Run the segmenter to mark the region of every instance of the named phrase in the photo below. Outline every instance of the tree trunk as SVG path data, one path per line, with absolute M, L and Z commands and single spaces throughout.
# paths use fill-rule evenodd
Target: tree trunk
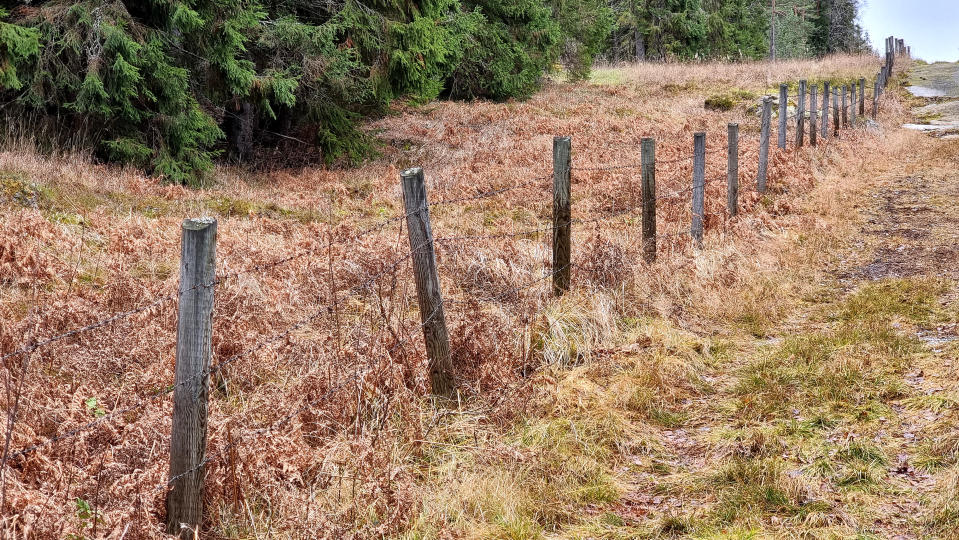
M 776 0 L 772 0 L 771 3 L 770 28 L 770 60 L 775 61 L 776 59 Z
M 641 62 L 646 61 L 646 54 L 645 39 L 637 26 L 634 31 L 635 45 L 635 57 L 636 61 Z
M 234 161 L 242 162 L 250 158 L 253 152 L 254 138 L 254 117 L 252 104 L 245 101 L 235 105 L 228 105 L 223 123 L 223 130 L 227 140 L 229 158 Z
M 614 29 L 612 33 L 612 40 L 613 38 L 611 60 L 614 65 L 619 63 L 620 33 L 618 29 Z

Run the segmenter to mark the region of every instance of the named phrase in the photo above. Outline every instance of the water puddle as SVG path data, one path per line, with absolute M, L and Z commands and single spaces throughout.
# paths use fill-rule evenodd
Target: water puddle
M 959 133 L 959 121 L 954 122 L 938 122 L 934 124 L 904 124 L 902 128 L 919 131 L 938 138 L 955 138 Z
M 947 93 L 938 89 L 914 85 L 907 87 L 907 90 L 915 96 L 923 98 L 947 97 Z
M 937 125 L 927 124 L 905 124 L 901 127 L 908 129 L 919 131 L 927 132 L 940 131 L 950 126 Z
M 959 340 L 959 336 L 951 334 L 928 333 L 922 332 L 918 332 L 917 337 L 932 350 L 938 352 L 942 352 L 942 347 L 955 341 Z

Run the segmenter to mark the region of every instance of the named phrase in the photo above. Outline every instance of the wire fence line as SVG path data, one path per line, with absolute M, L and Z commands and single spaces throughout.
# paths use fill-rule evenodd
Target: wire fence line
M 216 287 L 228 280 L 244 275 L 262 273 L 278 267 L 315 254 L 329 246 L 324 245 L 302 250 L 296 253 L 267 262 L 255 264 L 247 268 L 219 275 L 213 281 L 173 293 L 162 296 L 142 306 L 118 313 L 92 323 L 40 340 L 32 345 L 26 345 L 0 356 L 0 363 L 9 358 L 32 352 L 67 338 L 102 328 L 135 315 L 147 312 L 161 305 L 175 300 L 184 292 L 202 287 Z M 444 199 L 430 203 L 431 207 L 441 206 L 490 198 L 527 187 L 540 186 L 547 180 L 551 180 L 554 174 L 548 174 L 519 184 L 456 198 Z M 355 241 L 382 230 L 390 225 L 407 219 L 411 213 L 406 213 L 390 217 L 345 238 L 336 240 L 337 245 Z M 533 230 L 528 232 L 508 233 L 490 235 L 437 238 L 437 242 L 448 242 L 456 240 L 489 239 L 524 235 L 541 231 Z M 587 167 L 571 167 L 569 171 L 605 171 L 641 168 L 640 163 Z M 679 163 L 693 160 L 692 155 L 669 160 L 657 160 L 658 165 Z M 721 148 L 708 151 L 709 155 L 727 151 L 728 145 Z M 690 190 L 688 189 L 673 193 L 675 197 Z M 665 199 L 671 196 L 661 196 Z
M 215 276 L 212 280 L 159 297 L 143 305 L 20 347 L 0 356 L 0 361 L 31 353 L 67 339 L 103 328 L 122 320 L 151 311 L 199 289 L 217 287 L 227 280 L 246 274 L 258 274 L 316 254 L 335 245 L 346 245 L 399 223 L 401 229 L 405 221 L 411 248 L 350 288 L 331 291 L 331 299 L 280 331 L 247 346 L 243 350 L 148 395 L 139 395 L 135 404 L 113 410 L 101 417 L 5 455 L 2 472 L 6 474 L 12 464 L 37 451 L 113 422 L 183 388 L 190 387 L 200 382 L 206 386 L 209 377 L 242 359 L 284 341 L 296 332 L 331 314 L 340 302 L 367 289 L 383 278 L 395 276 L 406 263 L 412 263 L 416 276 L 418 293 L 421 297 L 420 272 L 436 276 L 434 249 L 454 249 L 457 245 L 486 240 L 532 237 L 548 234 L 553 239 L 554 263 L 548 270 L 495 295 L 471 295 L 463 299 L 443 299 L 441 295 L 428 317 L 421 312 L 421 321 L 391 346 L 380 350 L 388 360 L 398 348 L 416 339 L 416 331 L 422 331 L 429 359 L 433 363 L 430 329 L 441 322 L 445 333 L 444 307 L 448 306 L 495 302 L 533 288 L 552 278 L 556 294 L 561 294 L 570 286 L 556 281 L 580 265 L 568 259 L 568 237 L 571 226 L 604 223 L 623 217 L 647 217 L 648 205 L 661 201 L 670 204 L 691 202 L 688 195 L 693 192 L 692 218 L 702 221 L 705 216 L 701 194 L 697 205 L 695 192 L 703 193 L 708 186 L 729 182 L 729 173 L 698 177 L 694 169 L 691 186 L 648 194 L 642 185 L 635 192 L 643 202 L 589 217 L 572 218 L 568 213 L 570 180 L 574 172 L 605 172 L 642 170 L 649 164 L 655 173 L 658 166 L 683 164 L 685 172 L 688 162 L 705 167 L 706 158 L 729 152 L 732 142 L 692 155 L 656 161 L 583 166 L 560 167 L 549 173 L 503 187 L 427 202 L 424 195 L 422 205 L 411 204 L 404 186 L 405 211 L 323 245 L 305 249 L 284 257 Z M 424 219 L 429 233 L 429 209 L 491 199 L 514 191 L 551 186 L 554 191 L 554 221 L 552 225 L 516 231 L 433 237 L 430 232 L 422 242 L 414 242 L 413 229 Z M 166 489 L 226 455 L 245 441 L 283 429 L 299 414 L 324 402 L 337 392 L 368 375 L 374 368 L 358 366 L 349 375 L 316 398 L 303 403 L 268 425 L 250 428 L 236 439 L 231 440 L 183 471 L 171 475 L 158 489 Z M 765 131 L 760 138 L 740 137 L 736 140 L 738 150 L 728 158 L 737 162 L 750 150 L 739 142 L 771 145 L 771 134 Z M 694 222 L 693 229 L 648 235 L 643 229 L 643 239 L 691 237 L 701 242 L 702 230 L 696 231 Z M 758 179 L 756 185 L 740 186 L 737 177 L 736 193 L 747 191 L 766 192 Z M 562 189 L 566 189 L 567 215 L 556 217 L 556 204 L 562 205 Z M 557 264 L 556 252 L 566 237 L 567 260 Z M 669 185 L 688 177 L 686 172 L 667 177 L 663 183 Z M 465 346 L 464 342 L 451 350 L 447 342 L 445 355 L 456 357 Z M 823 151 L 835 137 L 822 138 L 819 151 Z M 763 117 L 764 129 L 770 129 L 772 119 Z M 797 118 L 803 111 L 787 113 L 787 118 Z M 12 417 L 7 437 L 12 433 L 16 420 Z M 787 140 L 795 142 L 802 140 L 787 133 Z
M 11 454 L 8 459 L 13 460 L 65 439 L 71 438 L 100 425 L 107 423 L 128 413 L 142 409 L 157 398 L 170 394 L 178 388 L 194 383 L 197 379 L 207 377 L 216 373 L 239 360 L 285 339 L 293 333 L 305 327 L 329 312 L 337 301 L 331 301 L 321 306 L 311 314 L 298 320 L 284 330 L 256 343 L 252 346 L 224 360 L 212 365 L 199 374 L 170 385 L 163 390 L 153 394 L 135 405 L 114 411 L 84 425 Z M 387 274 L 393 274 L 400 265 L 410 259 L 414 254 L 410 251 L 395 260 L 380 271 L 358 284 L 345 291 L 349 295 L 367 287 Z

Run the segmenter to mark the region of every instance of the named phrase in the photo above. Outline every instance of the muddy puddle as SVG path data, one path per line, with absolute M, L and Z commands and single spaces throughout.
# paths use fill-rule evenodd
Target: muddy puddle
M 933 64 L 916 64 L 910 72 L 910 85 L 906 88 L 914 97 L 935 100 L 913 110 L 916 122 L 904 124 L 903 128 L 921 131 L 935 137 L 950 138 L 959 137 L 959 63 L 950 63 L 941 62 Z

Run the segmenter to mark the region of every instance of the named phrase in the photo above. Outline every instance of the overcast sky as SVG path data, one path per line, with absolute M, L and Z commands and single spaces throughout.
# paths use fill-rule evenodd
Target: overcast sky
M 863 0 L 863 6 L 861 10 L 861 21 L 864 28 L 868 33 L 875 49 L 882 53 L 884 49 L 884 38 L 893 35 L 906 40 L 906 44 L 911 46 L 913 56 L 929 61 L 959 61 L 959 0 Z

